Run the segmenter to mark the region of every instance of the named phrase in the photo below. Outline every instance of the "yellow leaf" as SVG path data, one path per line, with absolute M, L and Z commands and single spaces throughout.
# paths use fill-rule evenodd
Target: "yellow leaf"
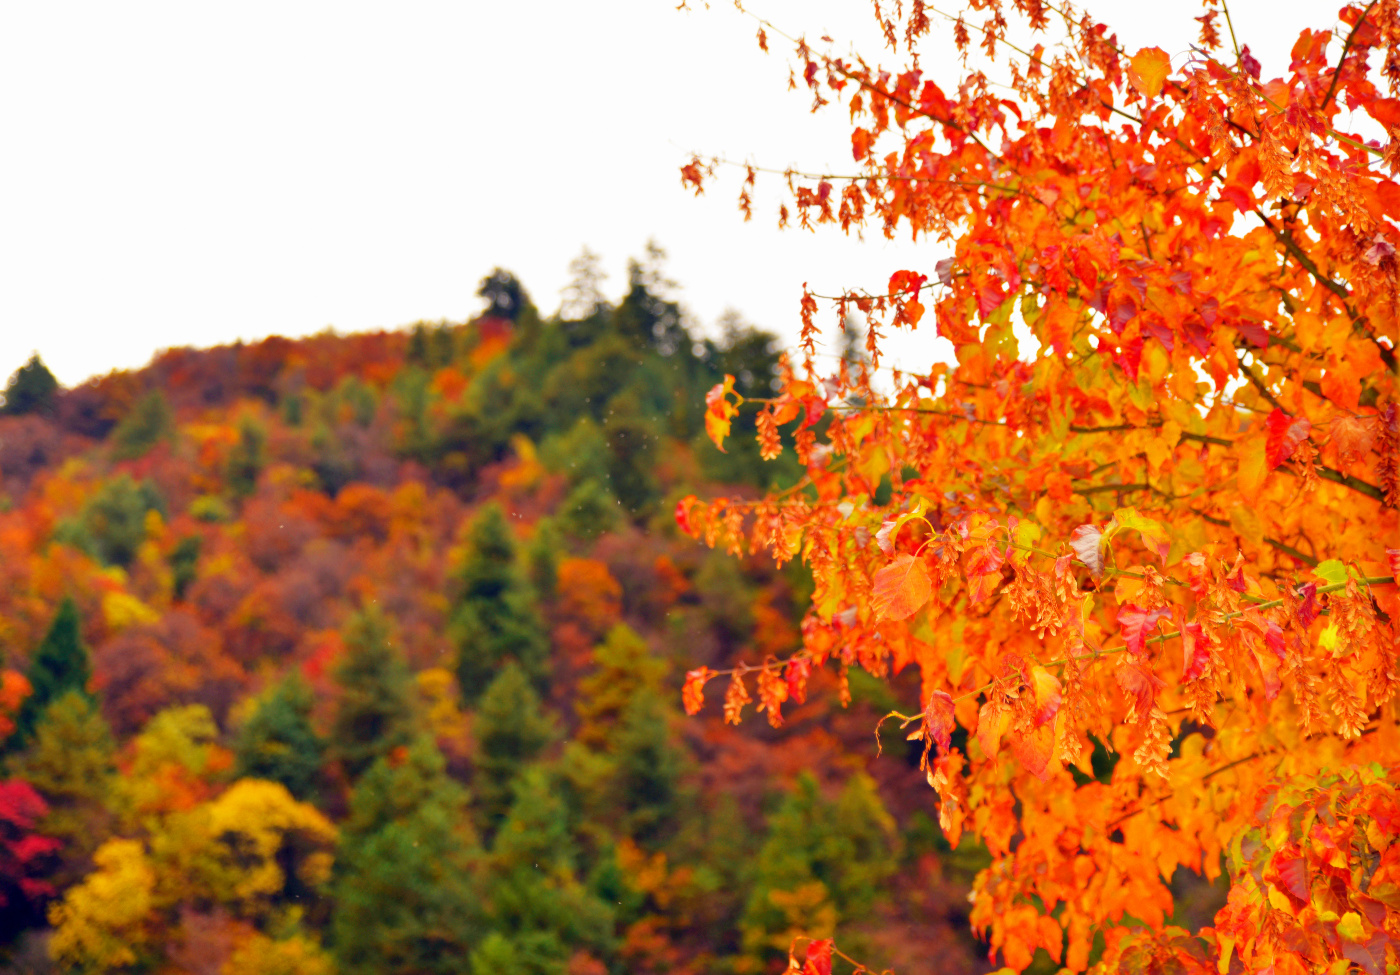
M 1127 73 L 1129 81 L 1144 97 L 1153 98 L 1160 93 L 1171 67 L 1169 55 L 1160 48 L 1153 47 L 1142 49 L 1130 59 Z
M 1345 912 L 1338 923 L 1336 930 L 1340 936 L 1349 941 L 1358 942 L 1364 940 L 1364 933 L 1358 912 Z

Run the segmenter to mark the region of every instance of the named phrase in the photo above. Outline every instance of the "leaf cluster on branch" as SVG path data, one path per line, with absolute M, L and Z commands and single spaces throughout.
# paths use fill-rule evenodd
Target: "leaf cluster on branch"
M 682 499 L 679 525 L 711 546 L 805 561 L 816 581 L 798 652 L 723 671 L 693 669 L 683 692 L 688 712 L 700 710 L 707 681 L 726 676 L 725 716 L 736 723 L 752 698 L 775 726 L 818 667 L 891 676 L 913 665 L 921 676 L 923 709 L 886 716 L 924 744 L 923 764 L 949 842 L 972 830 L 994 855 L 976 881 L 972 921 L 1009 969 L 1026 969 L 1039 948 L 1070 971 L 1394 970 L 1400 939 L 1400 825 L 1396 577 L 1400 572 L 1400 428 L 1396 364 L 1400 213 L 1400 6 L 1391 0 L 1342 8 L 1336 25 L 1301 33 L 1284 77 L 1266 80 L 1220 2 L 1207 2 L 1196 45 L 1179 60 L 1154 47 L 1131 53 L 1085 13 L 1039 0 L 977 2 L 956 15 L 918 1 L 875 11 L 902 70 L 826 55 L 795 37 L 793 85 L 850 110 L 852 173 L 787 172 L 780 224 L 911 234 L 953 252 L 927 272 L 896 270 L 883 290 L 801 295 L 802 361 L 785 363 L 778 395 L 758 401 L 757 440 L 766 459 L 786 450 L 778 426 L 798 421 L 790 443 L 807 474 L 795 488 L 759 501 Z M 1178 867 L 1231 878 L 1228 905 L 1201 931 L 1173 928 L 1171 880 Z M 957 361 L 917 371 L 881 370 L 881 338 L 892 329 L 924 327 L 951 342 Z M 823 301 L 841 323 L 857 311 L 868 319 L 867 359 L 822 376 L 815 362 Z M 946 91 L 919 69 L 919 43 L 943 20 L 964 57 L 957 86 Z M 746 399 L 726 380 L 708 394 L 706 429 L 719 444 Z M 694 158 L 680 172 L 697 194 L 717 179 L 723 161 Z M 747 165 L 740 204 L 747 219 L 760 167 Z M 1097 775 L 1095 748 L 1111 756 L 1111 775 Z M 781 31 L 764 21 L 759 44 Z

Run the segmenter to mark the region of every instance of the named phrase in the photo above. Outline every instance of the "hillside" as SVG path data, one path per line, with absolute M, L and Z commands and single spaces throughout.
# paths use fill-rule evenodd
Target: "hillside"
M 979 853 L 944 846 L 916 758 L 876 757 L 869 729 L 893 705 L 916 706 L 917 677 L 885 685 L 852 671 L 846 710 L 829 673 L 780 728 L 725 725 L 718 700 L 691 719 L 678 709 L 684 669 L 756 661 L 794 649 L 811 584 L 800 566 L 710 551 L 677 531 L 671 510 L 682 495 L 746 495 L 796 479 L 795 467 L 760 461 L 750 414 L 739 418 L 725 455 L 703 435 L 704 392 L 731 373 L 745 397 L 768 395 L 780 364 L 775 339 L 731 317 L 718 341 L 691 334 L 657 267 L 639 263 L 615 307 L 581 284 L 568 317 L 542 318 L 517 280 L 502 271 L 482 284 L 486 312 L 470 322 L 164 352 L 146 367 L 58 390 L 36 360 L 12 378 L 0 424 L 0 641 L 4 656 L 3 932 L 10 970 L 223 973 L 779 972 L 793 936 L 842 930 L 843 944 L 903 973 L 985 971 L 981 950 L 966 937 L 967 883 Z

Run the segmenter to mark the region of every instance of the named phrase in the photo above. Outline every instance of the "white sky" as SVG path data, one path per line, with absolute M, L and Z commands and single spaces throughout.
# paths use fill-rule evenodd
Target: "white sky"
M 809 116 L 807 94 L 787 92 L 787 46 L 775 40 L 767 57 L 756 49 L 755 24 L 724 0 L 687 14 L 666 0 L 400 2 L 79 3 L 52 1 L 0 5 L 0 381 L 35 349 L 67 385 L 110 369 L 140 366 L 159 348 L 286 334 L 393 327 L 421 319 L 464 318 L 478 311 L 477 282 L 497 264 L 515 272 L 545 313 L 557 308 L 569 261 L 586 245 L 604 257 L 610 294 L 621 293 L 627 259 L 654 237 L 669 253 L 682 300 L 706 326 L 728 306 L 788 339 L 795 335 L 802 281 L 827 294 L 846 286 L 878 287 L 901 266 L 930 273 L 941 249 L 775 230 L 776 194 L 760 190 L 755 220 L 744 225 L 735 207 L 737 179 L 697 201 L 679 186 L 678 168 L 691 149 L 774 165 L 850 172 L 849 128 L 839 111 Z M 1238 32 L 1273 77 L 1282 73 L 1300 27 L 1331 25 L 1336 3 L 1250 0 L 1232 6 Z M 753 0 L 748 6 L 793 33 L 830 36 L 884 62 L 865 0 Z M 1198 2 L 1090 2 L 1130 50 L 1154 43 L 1179 56 L 1195 38 Z M 911 366 L 930 355 L 930 331 L 893 351 Z M 956 65 L 927 46 L 924 68 L 942 82 L 955 78 Z

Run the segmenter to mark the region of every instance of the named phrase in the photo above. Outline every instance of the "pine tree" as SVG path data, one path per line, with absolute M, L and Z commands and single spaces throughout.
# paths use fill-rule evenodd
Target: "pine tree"
M 541 711 L 540 700 L 522 669 L 512 661 L 502 669 L 483 695 L 475 720 L 474 731 L 478 748 L 474 783 L 484 820 L 489 827 L 497 824 L 511 805 L 514 781 L 527 763 L 539 755 L 554 735 L 553 722 Z
M 20 707 L 15 719 L 15 730 L 9 742 L 9 749 L 16 750 L 28 744 L 40 719 L 51 704 L 70 690 L 87 696 L 91 672 L 89 651 L 82 641 L 80 618 L 76 604 L 70 595 L 63 600 L 47 633 L 31 658 L 26 674 L 33 690 Z
M 53 411 L 59 385 L 56 379 L 35 352 L 24 366 L 11 375 L 5 386 L 3 404 L 0 408 L 0 414 L 15 415 Z
M 411 674 L 401 655 L 391 643 L 387 622 L 377 610 L 370 608 L 356 614 L 347 625 L 345 636 L 346 652 L 334 676 L 341 689 L 331 732 L 332 755 L 341 760 L 352 777 L 357 777 L 378 758 L 413 741 L 417 723 L 416 704 Z
M 236 774 L 240 777 L 254 777 L 282 783 L 296 799 L 305 800 L 314 795 L 326 748 L 325 743 L 316 733 L 311 723 L 313 696 L 311 688 L 294 673 L 276 686 L 241 728 L 234 747 Z
M 472 972 L 507 971 L 544 975 L 564 972 L 566 960 L 581 948 L 599 956 L 611 953 L 614 918 L 612 910 L 577 879 L 578 852 L 570 832 L 568 813 L 557 783 L 546 768 L 537 764 L 524 770 L 514 784 L 512 805 L 493 842 L 487 893 L 493 934 L 472 955 Z
M 403 754 L 378 758 L 356 785 L 335 868 L 335 912 L 332 923 L 333 949 L 341 975 L 418 975 L 422 973 L 457 973 L 465 970 L 468 953 L 481 934 L 479 901 L 471 875 L 477 848 L 469 826 L 466 792 L 446 775 L 444 760 L 430 740 L 420 738 Z
M 460 597 L 450 628 L 458 657 L 457 672 L 464 704 L 475 704 L 504 661 L 512 658 L 538 686 L 542 684 L 547 665 L 548 643 L 541 624 L 534 593 L 517 566 L 515 546 L 506 517 L 498 505 L 489 504 L 476 517 L 471 526 L 468 553 L 459 575 Z

